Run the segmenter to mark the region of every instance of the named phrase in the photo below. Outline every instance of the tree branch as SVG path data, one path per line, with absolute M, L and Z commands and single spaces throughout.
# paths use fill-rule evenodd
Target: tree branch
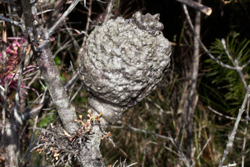
M 110 0 L 107 7 L 105 17 L 103 23 L 106 23 L 110 18 L 112 14 L 113 4 L 114 4 L 114 0 Z
M 238 62 L 237 60 L 234 61 L 231 57 L 228 49 L 226 45 L 225 39 L 221 39 L 221 42 L 226 53 L 228 57 L 231 61 L 232 63 L 236 68 L 237 73 L 238 73 L 244 87 L 245 92 L 247 91 L 248 87 L 246 82 L 244 78 L 244 76 L 242 72 L 243 68 L 239 67 Z
M 212 59 L 217 63 L 223 67 L 234 70 L 236 70 L 236 67 L 235 67 L 225 64 L 214 57 L 208 50 L 202 42 L 200 38 L 197 34 L 191 21 L 188 10 L 187 9 L 186 5 L 183 5 L 183 8 L 186 16 L 188 20 L 188 22 L 192 30 L 195 35 L 195 36 L 199 42 L 201 46 L 208 56 Z
M 247 108 L 246 113 L 246 122 L 245 126 L 244 135 L 242 149 L 242 167 L 244 167 L 245 160 L 246 154 L 245 150 L 247 139 L 248 124 L 249 114 L 249 108 L 250 102 L 248 98 Z
M 194 111 L 195 111 L 198 100 L 198 96 L 196 92 L 197 83 L 199 71 L 199 56 L 200 52 L 199 43 L 198 39 L 194 36 L 194 51 L 192 59 L 192 64 L 191 85 L 189 95 L 187 101 L 187 125 L 187 151 L 189 155 L 190 161 L 190 165 L 191 163 L 193 158 L 191 152 L 192 152 L 192 148 L 193 142 L 192 144 L 193 125 L 193 119 Z M 197 35 L 200 36 L 200 32 L 201 26 L 200 21 L 201 23 L 201 13 L 197 11 L 196 12 L 195 21 L 195 25 L 194 29 Z M 201 0 L 198 0 L 198 2 L 201 2 Z
M 40 112 L 42 108 L 46 108 L 51 102 L 51 98 L 46 99 L 43 103 L 42 103 L 32 108 L 27 109 L 22 113 L 21 117 L 23 121 L 24 122 L 30 119 L 34 118 L 38 115 L 39 115 Z M 64 84 L 64 88 L 67 90 L 78 80 L 79 76 L 79 70 L 77 70 L 68 81 Z
M 189 6 L 207 15 L 207 16 L 211 15 L 212 11 L 212 8 L 206 6 L 200 3 L 196 2 L 192 0 L 175 0 L 177 1 L 184 4 Z
M 0 19 L 8 22 L 19 27 L 23 26 L 22 25 L 21 23 L 7 18 L 0 16 Z
M 246 92 L 244 100 L 240 109 L 239 108 L 239 112 L 237 118 L 235 122 L 234 127 L 228 139 L 227 145 L 226 146 L 226 150 L 225 148 L 224 153 L 222 157 L 220 162 L 219 167 L 222 167 L 223 164 L 226 158 L 226 157 L 233 145 L 234 140 L 239 123 L 241 119 L 241 117 L 245 109 L 245 107 L 249 97 L 249 87 L 247 91 L 248 92 Z
M 24 16 L 25 24 L 28 30 L 27 32 L 31 42 L 34 54 L 36 55 L 36 60 L 38 65 L 41 72 L 41 75 L 45 82 L 51 96 L 53 102 L 61 119 L 63 125 L 66 131 L 71 134 L 75 132 L 78 128 L 78 125 L 73 121 L 77 118 L 74 106 L 70 103 L 65 87 L 64 89 L 63 81 L 61 80 L 59 72 L 52 57 L 52 54 L 50 49 L 49 40 L 50 35 L 48 31 L 41 26 L 43 25 L 33 25 L 33 20 L 29 17 L 32 16 L 31 7 L 29 1 L 23 0 L 21 2 L 23 9 L 26 9 Z M 64 15 L 64 19 L 68 13 L 73 10 L 72 5 Z M 58 22 L 49 30 L 54 30 L 60 22 Z M 78 3 L 78 0 L 74 1 Z M 25 19 L 27 15 L 28 19 Z M 35 27 L 35 29 L 32 28 Z
M 57 22 L 50 28 L 48 32 L 49 32 L 49 35 L 51 35 L 59 25 L 63 20 L 64 22 L 64 20 L 70 13 L 75 7 L 78 3 L 80 1 L 78 0 L 74 0 L 67 10 L 66 10 Z
M 37 30 L 41 37 L 43 34 L 47 34 L 43 37 L 43 41 L 39 41 L 39 46 L 34 49 L 36 54 L 36 58 L 37 64 L 38 64 L 41 71 L 41 75 L 42 75 L 47 86 L 53 102 L 57 110 L 62 121 L 64 127 L 68 132 L 72 134 L 76 131 L 78 127 L 74 120 L 77 118 L 74 106 L 70 103 L 68 96 L 68 95 L 65 89 L 58 70 L 52 58 L 52 55 L 49 44 L 49 34 L 42 28 L 38 29 Z

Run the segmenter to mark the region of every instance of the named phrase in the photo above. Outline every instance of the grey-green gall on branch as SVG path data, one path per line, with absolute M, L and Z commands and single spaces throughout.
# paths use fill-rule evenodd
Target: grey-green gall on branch
M 137 12 L 129 19 L 125 20 L 124 18 L 120 17 L 108 21 L 101 26 L 97 26 L 92 32 L 87 40 L 83 54 L 80 61 L 81 71 L 80 71 L 82 79 L 87 89 L 91 94 L 88 100 L 88 106 L 99 113 L 102 112 L 104 119 L 109 122 L 112 123 L 116 122 L 127 108 L 135 105 L 142 100 L 155 89 L 157 85 L 161 80 L 166 69 L 170 63 L 170 56 L 172 52 L 171 43 L 162 35 L 163 24 L 159 22 L 159 14 L 153 15 L 149 14 L 143 15 L 139 12 Z

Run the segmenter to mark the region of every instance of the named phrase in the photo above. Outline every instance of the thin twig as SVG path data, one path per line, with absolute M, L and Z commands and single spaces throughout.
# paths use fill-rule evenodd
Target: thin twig
M 210 137 L 205 144 L 203 148 L 199 154 L 196 159 L 191 166 L 192 167 L 194 166 L 197 161 L 200 157 L 203 152 L 208 144 L 211 138 L 212 137 Z
M 38 12 L 37 15 L 40 15 L 48 12 L 52 12 L 56 10 L 54 9 L 50 9 L 40 12 Z
M 250 60 L 248 60 L 248 62 L 242 66 L 240 67 L 243 69 L 249 65 L 250 64 Z
M 114 147 L 116 147 L 115 143 L 113 141 L 109 136 L 108 139 L 111 143 L 113 146 Z
M 185 13 L 188 20 L 188 22 L 192 30 L 195 35 L 195 36 L 198 40 L 201 46 L 208 56 L 212 59 L 217 63 L 223 67 L 234 70 L 236 70 L 236 67 L 235 67 L 225 64 L 214 57 L 208 50 L 202 42 L 200 38 L 197 34 L 194 29 L 194 27 L 191 21 L 188 10 L 187 9 L 186 5 L 183 5 L 183 8 Z
M 40 71 L 41 70 L 37 71 L 35 77 L 33 77 L 33 78 L 29 83 L 27 86 L 30 87 L 33 82 L 37 79 L 40 78 Z
M 52 58 L 53 58 L 57 57 L 55 56 L 58 55 L 59 52 L 67 48 L 70 48 L 68 47 L 72 45 L 72 41 L 70 40 L 66 42 L 63 46 L 59 47 L 59 49 L 53 54 Z
M 28 47 L 25 47 L 23 51 L 24 51 L 21 61 L 20 69 L 18 71 L 19 75 L 18 76 L 18 82 L 15 95 L 15 103 L 13 111 L 14 112 L 14 116 L 17 122 L 21 125 L 23 124 L 22 118 L 21 117 L 18 112 L 19 97 L 20 89 L 22 81 L 22 75 L 24 66 L 24 62 L 26 53 L 26 48 Z M 27 54 L 29 51 L 28 49 Z M 30 49 L 30 47 L 27 48 Z
M 129 125 L 127 126 L 134 131 L 140 132 L 153 135 L 157 137 L 169 140 L 171 140 L 171 138 L 169 137 L 165 137 L 167 136 L 157 134 L 152 132 L 137 128 L 133 127 Z
M 9 4 L 8 6 L 8 10 L 11 21 L 12 20 L 13 16 L 11 13 L 11 8 Z M 16 33 L 15 30 L 14 25 L 11 25 L 12 32 L 14 37 L 16 37 Z
M 137 164 L 137 162 L 133 163 L 127 166 L 128 167 L 129 167 L 133 166 Z
M 0 91 L 3 98 L 4 104 L 3 103 L 2 116 L 2 125 L 1 136 L 1 140 L 0 147 L 2 147 L 4 146 L 5 136 L 5 132 L 6 116 L 7 99 L 8 84 L 6 79 L 4 82 L 5 88 L 3 88 L 1 84 L 0 85 L 2 90 Z M 3 42 L 2 57 L 2 64 L 0 64 L 2 67 L 3 72 L 6 72 L 6 60 L 7 56 L 6 51 L 7 35 L 7 30 L 5 21 L 4 20 L 3 25 L 2 38 Z M 3 82 L 0 79 L 0 83 Z
M 222 117 L 232 120 L 236 120 L 236 118 L 228 116 L 224 114 L 220 113 L 209 106 L 208 105 L 208 109 L 214 113 Z M 249 120 L 243 119 L 240 120 L 243 121 L 247 121 Z
M 2 85 L 0 85 L 1 93 L 2 97 L 4 97 L 4 94 L 5 88 L 2 87 Z
M 85 30 L 86 34 L 88 32 L 91 19 L 90 19 L 92 11 L 92 0 L 89 1 L 89 6 L 88 15 L 87 22 Z M 82 56 L 85 44 L 87 37 L 85 34 L 83 41 L 83 42 L 80 49 L 79 50 L 78 54 L 77 63 L 79 62 L 81 56 Z
M 239 67 L 237 59 L 235 62 L 230 55 L 229 51 L 226 45 L 225 39 L 221 39 L 221 42 L 226 53 L 228 57 L 231 61 L 232 63 L 236 68 L 237 73 L 238 73 L 244 87 L 244 88 L 246 92 L 248 88 L 243 74 L 242 72 L 242 68 L 240 67 Z
M 106 9 L 106 13 L 104 18 L 103 23 L 106 23 L 110 18 L 112 14 L 113 4 L 114 4 L 114 0 L 110 0 Z
M 79 93 L 83 86 L 83 84 L 84 86 L 83 81 L 80 86 L 76 92 L 70 100 L 70 102 L 72 102 L 78 93 Z
M 34 107 L 30 109 L 26 109 L 22 114 L 21 117 L 23 121 L 24 122 L 28 120 L 37 116 L 40 112 L 43 107 L 48 104 L 48 102 L 46 99 L 45 102 Z
M 34 129 L 33 130 L 30 141 L 29 149 L 27 150 L 31 150 L 32 148 L 32 144 L 34 137 L 35 133 L 35 129 Z M 45 89 L 43 96 L 40 102 L 40 104 L 43 104 L 44 102 L 45 95 L 47 91 L 47 89 Z M 28 151 L 27 160 L 26 158 L 25 165 L 24 165 L 25 167 L 28 163 L 30 155 L 30 151 Z M 35 119 L 34 126 L 34 128 L 36 128 L 37 123 L 38 119 L 38 114 Z
M 7 81 L 3 82 L 5 83 L 5 89 L 3 94 L 5 95 L 3 97 L 4 103 L 2 111 L 2 125 L 1 136 L 1 140 L 0 147 L 4 146 L 5 138 L 4 132 L 5 132 L 6 116 L 7 100 L 7 95 L 8 85 Z
M 64 86 L 68 91 L 72 85 L 78 80 L 79 76 L 79 70 L 77 69 L 73 74 L 69 80 L 64 84 Z
M 236 167 L 238 165 L 236 163 L 230 164 L 229 162 L 229 164 L 225 166 L 221 166 L 224 167 Z
M 157 137 L 169 140 L 171 140 L 171 138 L 166 136 L 160 135 L 149 131 L 133 127 L 129 125 L 123 124 L 121 125 L 123 126 L 111 126 L 109 127 L 114 128 L 121 129 L 127 127 L 134 131 L 139 132 L 140 132 L 153 135 Z
M 57 22 L 50 28 L 48 32 L 49 32 L 49 35 L 51 35 L 59 25 L 63 20 L 64 22 L 64 19 L 68 16 L 78 3 L 80 1 L 78 0 L 74 0 L 68 8 L 63 14 Z
M 6 66 L 7 54 L 6 50 L 7 46 L 6 48 L 7 42 L 7 29 L 5 21 L 3 23 L 2 30 L 3 28 L 2 35 L 2 42 L 3 40 L 2 45 L 2 64 L 0 66 L 2 66 L 3 72 L 6 72 Z
M 46 99 L 43 103 L 36 106 L 30 109 L 30 108 L 25 110 L 22 114 L 21 117 L 24 122 L 28 120 L 29 119 L 33 118 L 39 114 L 42 108 L 46 107 L 51 101 L 51 98 Z M 79 74 L 78 70 L 77 70 L 68 81 L 64 84 L 64 88 L 68 90 L 77 80 L 79 76 Z M 46 88 L 43 84 L 45 90 L 47 90 L 47 86 Z M 43 96 L 44 99 L 45 95 L 44 97 L 45 93 Z
M 175 0 L 186 5 L 188 5 L 188 6 L 193 8 L 207 15 L 207 16 L 211 15 L 212 11 L 212 8 L 206 6 L 200 3 L 196 2 L 192 0 Z
M 32 146 L 32 144 L 34 137 L 35 129 L 33 129 L 32 135 L 30 141 L 29 149 L 27 150 L 31 150 Z M 28 151 L 27 159 L 26 159 L 24 167 L 25 166 L 26 166 L 29 160 L 30 152 L 31 151 Z M 34 124 L 34 128 L 36 128 L 38 120 L 38 116 L 36 116 Z
M 64 23 L 64 25 L 71 38 L 76 49 L 79 50 L 80 48 L 74 37 L 72 33 L 69 29 L 66 23 Z
M 7 18 L 0 16 L 0 19 L 11 23 L 11 24 L 15 25 L 19 27 L 23 26 L 22 25 L 21 23 Z
M 180 158 L 181 158 L 181 155 L 175 151 L 174 151 L 171 149 L 165 146 L 164 147 L 164 148 L 171 152 Z
M 33 144 L 30 150 L 27 151 L 20 159 L 19 163 L 21 163 L 25 157 L 30 153 L 28 152 L 31 152 L 37 148 L 44 145 L 45 144 L 41 144 L 37 145 L 37 143 L 39 139 L 37 139 Z
M 248 125 L 249 113 L 250 100 L 248 99 L 247 107 L 246 114 L 246 123 L 244 132 L 244 136 L 242 150 L 242 167 L 244 167 L 245 159 L 245 154 L 246 156 L 245 150 L 247 138 Z
M 181 147 L 179 146 L 178 145 L 176 141 L 175 141 L 172 137 L 171 140 L 170 140 L 175 147 L 177 149 L 181 156 L 182 161 L 184 162 L 187 167 L 190 167 L 189 161 L 187 159 L 184 153 L 183 152 Z
M 245 108 L 247 102 L 249 97 L 249 88 L 247 92 L 246 92 L 244 100 L 240 109 L 239 108 L 239 112 L 236 120 L 232 131 L 230 135 L 227 143 L 226 148 L 224 151 L 224 153 L 220 162 L 219 167 L 222 167 L 223 164 L 226 158 L 226 157 L 233 145 L 234 139 L 236 134 L 236 130 L 237 131 L 240 120 Z

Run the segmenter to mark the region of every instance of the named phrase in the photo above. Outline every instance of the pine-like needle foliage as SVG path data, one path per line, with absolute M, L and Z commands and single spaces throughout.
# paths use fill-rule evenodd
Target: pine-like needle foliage
M 209 72 L 205 75 L 208 86 L 209 84 L 208 89 L 212 90 L 210 94 L 213 94 L 214 99 L 210 98 L 210 104 L 215 106 L 220 109 L 229 111 L 231 114 L 235 113 L 236 114 L 244 98 L 245 92 L 242 82 L 237 72 L 223 67 L 211 59 L 205 60 L 205 69 Z M 226 45 L 229 51 L 231 58 L 234 62 L 238 62 L 239 66 L 242 66 L 248 62 L 250 58 L 250 48 L 249 46 L 250 40 L 245 39 L 241 40 L 238 40 L 238 34 L 234 32 L 233 34 L 229 35 L 226 39 Z M 222 44 L 220 39 L 216 39 L 212 44 L 211 49 L 211 53 L 215 56 L 222 62 L 229 65 L 234 66 L 225 51 Z M 244 78 L 247 84 L 249 84 L 250 79 L 249 75 L 250 69 L 249 65 L 244 68 L 243 72 Z

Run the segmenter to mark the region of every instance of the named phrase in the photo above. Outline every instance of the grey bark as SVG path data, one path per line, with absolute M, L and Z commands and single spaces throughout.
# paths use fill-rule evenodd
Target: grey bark
M 198 40 L 194 37 L 194 45 L 193 62 L 191 80 L 191 87 L 188 100 L 187 113 L 187 152 L 189 153 L 190 157 L 191 158 L 192 158 L 191 154 L 192 150 L 192 142 L 193 124 L 193 116 L 198 100 L 198 96 L 196 92 L 197 81 L 198 77 L 199 63 L 199 44 Z M 198 35 L 200 35 L 200 17 L 201 15 L 199 11 L 196 12 L 195 21 L 195 30 Z M 198 0 L 199 3 L 201 3 L 201 0 Z
M 6 120 L 5 133 L 4 135 L 5 139 L 4 143 L 5 149 L 5 166 L 8 167 L 16 167 L 18 166 L 18 162 L 20 154 L 20 150 L 19 129 L 14 118 L 14 116 L 10 117 L 12 118 Z
M 94 124 L 92 128 L 92 132 L 94 132 L 91 137 L 90 141 L 87 143 L 86 144 L 86 149 L 83 149 L 80 153 L 80 155 L 78 161 L 81 162 L 81 166 L 84 167 L 104 167 L 105 165 L 103 161 L 100 149 L 101 137 L 102 139 L 105 130 L 108 124 L 109 123 L 102 118 L 101 119 L 100 124 Z M 92 110 L 92 116 L 97 116 L 100 114 L 91 107 L 87 108 Z
M 202 4 L 200 3 L 202 2 L 196 2 L 192 0 L 175 0 L 177 1 L 187 5 L 205 14 L 209 16 L 212 12 L 212 8 L 206 6 Z
M 37 63 L 38 64 L 41 71 L 41 74 L 47 86 L 53 102 L 55 106 L 63 124 L 64 128 L 71 134 L 72 134 L 78 129 L 77 125 L 74 121 L 77 117 L 76 115 L 74 106 L 70 103 L 67 93 L 65 89 L 58 70 L 56 66 L 52 57 L 52 54 L 49 45 L 49 36 L 47 36 L 44 34 L 47 34 L 46 30 L 42 28 L 37 29 L 37 34 L 39 34 L 42 36 L 45 35 L 45 39 L 37 44 L 39 44 L 39 46 L 38 47 L 34 46 L 34 51 L 36 55 L 36 59 Z
M 74 106 L 71 104 L 70 100 L 63 83 L 60 77 L 59 72 L 56 66 L 52 57 L 52 53 L 50 49 L 49 42 L 49 31 L 41 26 L 34 25 L 34 19 L 30 18 L 32 15 L 31 11 L 31 7 L 27 1 L 23 0 L 21 4 L 25 10 L 24 17 L 27 34 L 32 45 L 33 49 L 36 59 L 38 65 L 41 72 L 41 75 L 45 82 L 49 92 L 52 100 L 54 104 L 62 122 L 64 128 L 69 134 L 73 134 L 78 128 L 78 124 L 73 120 L 77 119 L 77 118 Z M 103 165 L 99 146 L 100 144 L 102 133 L 100 129 L 99 125 L 95 125 L 92 130 L 94 133 L 91 138 L 90 143 L 86 144 L 88 149 L 83 149 L 80 153 L 78 160 L 81 166 L 90 166 L 91 163 L 93 167 L 94 166 L 98 166 Z

